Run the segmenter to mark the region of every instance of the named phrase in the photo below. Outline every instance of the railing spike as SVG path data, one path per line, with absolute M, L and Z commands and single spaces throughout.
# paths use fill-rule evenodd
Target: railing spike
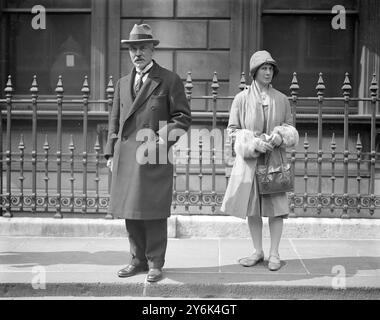
M 362 144 L 360 136 L 360 133 L 358 133 L 357 137 L 356 148 L 357 150 L 361 150 L 362 148 Z
M 334 149 L 336 148 L 335 133 L 334 131 L 332 134 L 331 144 L 331 148 Z
M 25 149 L 24 138 L 23 134 L 20 134 L 20 136 L 19 147 L 17 147 L 21 150 L 22 148 L 22 150 Z
M 377 80 L 376 75 L 376 73 L 374 73 L 372 78 L 371 85 L 369 89 L 371 93 L 371 95 L 373 98 L 377 97 L 378 89 L 378 87 L 379 89 Z
M 189 98 L 191 96 L 193 87 L 191 73 L 191 71 L 188 71 L 185 85 L 186 94 Z
M 99 151 L 100 150 L 99 135 L 98 136 L 97 134 L 96 139 L 94 147 L 94 150 Z
M 8 78 L 6 86 L 4 90 L 7 95 L 11 95 L 14 90 L 12 84 L 11 75 L 9 75 Z
M 63 76 L 59 75 L 56 89 L 55 90 L 56 93 L 59 94 L 63 94 L 64 91 L 63 86 L 62 77 Z
M 32 94 L 36 94 L 38 91 L 38 89 L 37 78 L 35 74 L 33 77 L 32 85 L 30 89 L 30 91 Z
M 69 150 L 75 150 L 75 147 L 73 139 L 73 135 L 71 133 L 70 137 Z
M 318 96 L 319 95 L 323 95 L 323 91 L 324 91 L 326 87 L 325 86 L 323 78 L 323 73 L 319 73 L 319 76 L 316 88 Z
M 43 147 L 46 151 L 47 150 L 51 147 L 49 147 L 48 139 L 48 136 L 49 135 L 45 134 L 45 139 Z
M 191 84 L 192 84 L 192 82 L 191 71 L 188 71 L 186 81 L 186 83 Z
M 106 92 L 109 96 L 110 95 L 114 93 L 114 89 L 113 78 L 111 75 L 109 78 L 109 81 L 107 85 Z
M 352 89 L 352 87 L 350 83 L 349 77 L 349 73 L 347 72 L 346 71 L 345 76 L 344 82 L 342 87 L 343 95 L 345 96 L 349 96 Z
M 308 148 L 309 146 L 309 144 L 307 132 L 305 132 L 304 141 L 304 148 Z
M 240 81 L 239 88 L 241 91 L 245 89 L 246 87 L 246 83 L 245 72 L 242 72 L 241 75 Z
M 211 86 L 212 90 L 212 93 L 213 95 L 217 95 L 217 92 L 220 86 L 218 82 L 217 73 L 215 70 L 213 77 Z
M 294 71 L 293 76 L 290 88 L 291 92 L 291 95 L 296 95 L 298 94 L 299 86 L 297 78 L 297 73 L 295 72 Z
M 82 92 L 84 96 L 88 96 L 90 91 L 88 83 L 88 79 L 87 74 L 84 78 L 83 86 L 82 87 L 81 92 Z

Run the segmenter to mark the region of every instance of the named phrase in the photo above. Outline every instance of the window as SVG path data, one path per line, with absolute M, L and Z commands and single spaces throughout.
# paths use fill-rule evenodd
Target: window
M 6 81 L 6 75 L 12 75 L 12 81 L 16 94 L 28 94 L 32 83 L 33 75 L 37 75 L 38 86 L 40 95 L 54 95 L 58 77 L 62 74 L 65 95 L 79 95 L 85 74 L 90 76 L 91 56 L 91 0 L 70 1 L 43 0 L 25 1 L 8 0 L 3 9 L 5 36 L 6 34 L 5 47 L 0 50 L 5 62 L 3 66 L 5 76 L 1 80 L 4 89 Z M 43 5 L 46 10 L 46 29 L 33 29 L 31 21 L 36 14 L 32 14 L 31 10 L 34 5 Z
M 274 80 L 274 85 L 284 93 L 288 94 L 293 72 L 297 72 L 297 76 L 300 87 L 299 96 L 316 96 L 316 87 L 318 79 L 318 73 L 322 72 L 326 88 L 324 96 L 342 96 L 341 88 L 344 80 L 344 72 L 349 72 L 352 85 L 355 93 L 354 87 L 356 70 L 356 38 L 355 40 L 357 16 L 355 10 L 356 0 L 346 0 L 339 2 L 346 8 L 346 29 L 333 29 L 330 22 L 334 16 L 330 11 L 337 2 L 333 0 L 314 1 L 306 0 L 291 0 L 283 1 L 273 0 L 271 1 L 263 1 L 262 22 L 263 29 L 262 38 L 262 48 L 268 50 L 279 63 L 280 72 L 278 78 Z

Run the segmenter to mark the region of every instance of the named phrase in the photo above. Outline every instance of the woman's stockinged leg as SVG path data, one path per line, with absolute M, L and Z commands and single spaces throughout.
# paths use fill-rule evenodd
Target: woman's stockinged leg
M 255 252 L 250 256 L 239 259 L 239 263 L 245 267 L 251 267 L 264 260 L 264 255 L 262 247 L 262 221 L 261 217 L 258 217 L 248 216 L 248 224 L 252 239 L 255 250 Z
M 263 252 L 262 241 L 262 229 L 263 225 L 262 218 L 259 216 L 248 216 L 248 224 L 250 232 L 254 247 L 257 253 L 259 253 Z
M 270 255 L 279 256 L 279 246 L 282 234 L 283 226 L 283 218 L 281 217 L 269 217 L 269 225 L 271 241 Z

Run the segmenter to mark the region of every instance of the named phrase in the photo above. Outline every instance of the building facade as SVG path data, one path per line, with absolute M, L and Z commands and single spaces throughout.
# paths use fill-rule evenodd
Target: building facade
M 8 75 L 12 76 L 13 98 L 30 98 L 33 76 L 36 75 L 39 98 L 55 98 L 58 78 L 61 74 L 65 99 L 83 99 L 82 89 L 85 75 L 88 77 L 89 100 L 106 101 L 110 75 L 115 81 L 129 72 L 132 66 L 127 48 L 119 42 L 127 37 L 134 24 L 143 22 L 151 25 L 155 35 L 160 41 L 155 54 L 156 61 L 163 66 L 178 73 L 185 83 L 191 71 L 191 95 L 200 97 L 190 102 L 194 116 L 193 128 L 226 127 L 231 99 L 220 100 L 215 106 L 219 115 L 213 125 L 206 113 L 214 111 L 213 99 L 201 98 L 213 95 L 213 74 L 217 72 L 217 95 L 232 97 L 238 92 L 243 71 L 249 85 L 249 58 L 257 50 L 267 49 L 279 63 L 280 73 L 273 85 L 290 97 L 293 72 L 297 72 L 298 96 L 316 97 L 319 73 L 323 73 L 324 97 L 342 97 L 345 73 L 349 74 L 351 97 L 369 98 L 373 74 L 380 75 L 380 2 L 376 0 L 340 0 L 338 8 L 334 0 L 98 0 L 7 0 L 0 3 L 1 34 L 0 41 L 0 82 L 2 90 L 7 87 Z M 317 150 L 319 139 L 324 150 L 331 150 L 332 135 L 339 150 L 344 138 L 344 103 L 332 99 L 324 102 L 322 115 L 329 115 L 322 123 L 323 133 L 319 136 L 317 123 L 318 103 L 306 99 L 297 103 L 297 127 L 302 138 L 307 132 L 310 151 Z M 101 155 L 107 131 L 107 103 L 89 103 L 89 112 L 99 112 L 99 117 L 93 114 L 88 118 L 87 140 L 83 140 L 83 126 L 81 106 L 68 103 L 63 107 L 69 113 L 63 119 L 62 145 L 67 149 L 75 141 L 75 149 L 92 152 L 98 138 Z M 373 108 L 370 101 L 358 101 L 349 102 L 350 121 L 347 140 L 349 148 L 356 152 L 359 134 L 363 152 L 370 152 L 372 139 L 379 151 L 378 139 L 372 136 L 370 116 Z M 15 103 L 12 108 L 17 111 L 12 118 L 11 145 L 12 150 L 20 151 L 20 136 L 22 133 L 25 153 L 32 144 L 30 113 L 33 107 L 32 103 Z M 56 103 L 46 103 L 38 109 L 47 112 L 39 115 L 36 136 L 38 148 L 42 150 L 47 135 L 50 139 L 50 152 L 56 153 Z M 224 167 L 222 166 L 216 180 L 216 189 L 224 190 Z M 5 142 L 6 108 L 3 102 L 3 141 Z M 12 187 L 21 188 L 15 172 Z M 197 176 L 199 166 L 196 162 L 190 169 Z M 299 159 L 299 176 L 302 176 L 303 159 Z M 296 151 L 303 152 L 305 145 L 302 140 Z M 376 116 L 375 136 L 378 137 L 379 122 Z M 197 182 L 189 181 L 187 186 L 196 189 Z M 100 187 L 107 191 L 107 181 Z M 312 177 L 318 170 L 310 169 Z M 70 169 L 68 163 L 67 168 L 68 182 Z M 75 174 L 82 173 L 79 166 Z

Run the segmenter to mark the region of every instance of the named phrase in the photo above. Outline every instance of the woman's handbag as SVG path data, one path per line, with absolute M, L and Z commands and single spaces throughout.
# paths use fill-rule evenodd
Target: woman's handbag
M 258 184 L 259 194 L 263 195 L 266 194 L 272 194 L 286 192 L 291 192 L 294 190 L 293 169 L 290 163 L 284 163 L 281 151 L 279 151 L 281 160 L 281 163 L 280 163 L 274 167 L 269 165 L 272 152 L 271 152 L 265 156 L 265 164 L 257 166 L 256 173 Z

